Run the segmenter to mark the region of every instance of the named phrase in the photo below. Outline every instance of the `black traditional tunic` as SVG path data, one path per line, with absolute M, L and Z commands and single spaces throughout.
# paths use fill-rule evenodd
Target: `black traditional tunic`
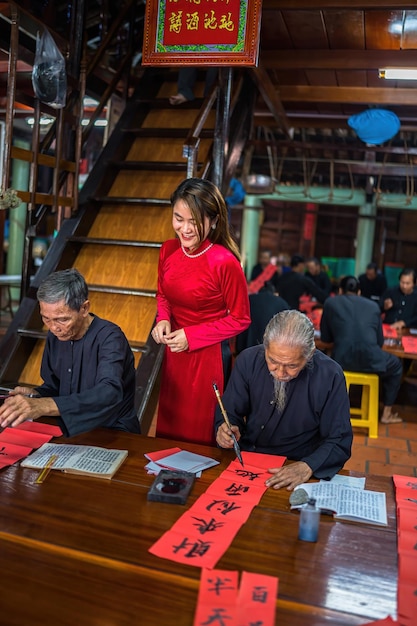
M 48 331 L 41 367 L 42 385 L 35 389 L 43 397 L 53 397 L 60 411 L 59 421 L 65 435 L 71 436 L 100 427 L 104 427 L 139 433 L 140 429 L 134 406 L 135 374 L 133 354 L 125 336 L 119 326 L 95 316 L 86 333 L 80 340 L 61 341 Z

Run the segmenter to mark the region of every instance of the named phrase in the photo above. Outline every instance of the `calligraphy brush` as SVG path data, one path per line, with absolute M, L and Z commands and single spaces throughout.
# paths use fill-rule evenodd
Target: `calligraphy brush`
M 227 414 L 224 407 L 217 385 L 213 381 L 212 385 L 220 408 L 225 422 L 230 430 L 233 441 L 233 445 L 236 455 L 242 466 L 244 466 L 243 460 L 240 448 L 235 435 L 232 430 L 230 422 Z

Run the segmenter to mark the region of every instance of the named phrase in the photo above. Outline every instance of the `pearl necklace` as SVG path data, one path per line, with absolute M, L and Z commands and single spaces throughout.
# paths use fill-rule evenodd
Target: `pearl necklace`
M 181 243 L 181 248 L 185 256 L 192 259 L 199 257 L 206 253 L 213 245 L 213 243 L 209 243 L 211 244 L 208 246 L 202 251 L 196 254 L 191 254 L 187 253 L 183 245 Z

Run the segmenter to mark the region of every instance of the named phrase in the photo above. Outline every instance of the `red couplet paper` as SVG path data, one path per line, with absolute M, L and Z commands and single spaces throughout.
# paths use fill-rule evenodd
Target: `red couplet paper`
M 32 448 L 26 446 L 0 441 L 0 466 L 1 468 L 9 466 L 26 457 L 32 452 Z
M 50 441 L 53 435 L 27 430 L 22 430 L 10 427 L 6 427 L 0 435 L 0 442 L 4 442 L 31 447 L 32 449 L 36 449 L 45 443 Z
M 404 626 L 414 626 L 417 613 L 417 535 L 416 531 L 417 525 L 417 479 L 409 476 L 394 475 L 393 479 L 396 489 L 395 493 L 397 510 L 398 580 L 398 608 L 399 622 Z
M 243 572 L 239 592 L 237 603 L 236 622 L 237 626 L 250 626 L 254 624 L 262 624 L 262 626 L 275 626 L 276 599 L 278 592 L 278 578 L 270 576 L 255 573 Z
M 238 571 L 210 570 L 203 568 L 201 575 L 199 593 L 193 626 L 201 626 L 209 624 L 227 624 L 227 626 L 250 626 L 254 625 L 275 626 L 276 601 L 278 590 L 278 578 L 255 573 L 243 572 L 239 589 L 238 588 Z
M 43 423 L 42 422 L 25 420 L 26 421 L 14 427 L 15 429 L 35 432 L 47 434 L 51 436 L 50 438 L 55 437 L 60 437 L 63 435 L 62 431 L 60 427 L 56 425 Z
M 252 510 L 259 502 L 266 489 L 265 481 L 269 474 L 261 467 L 257 467 L 256 463 L 270 467 L 280 467 L 277 463 L 286 461 L 283 457 L 270 458 L 266 463 L 263 454 L 251 453 L 250 457 L 244 456 L 244 467 L 236 460 L 229 464 L 228 468 L 212 483 L 206 491 L 192 506 L 149 550 L 154 555 L 179 562 L 212 569 L 230 545 L 238 531 L 248 518 Z M 245 465 L 249 458 L 253 465 Z
M 391 327 L 389 324 L 382 324 L 383 336 L 386 338 L 398 338 L 398 334 L 396 329 Z
M 166 449 L 148 453 L 144 454 L 146 458 L 151 461 L 156 462 L 165 457 L 174 454 L 178 452 L 181 452 L 181 448 L 177 447 Z
M 403 336 L 402 339 L 402 344 L 405 352 L 413 353 L 413 354 L 417 353 L 417 337 L 409 336 Z
M 236 624 L 235 619 L 236 603 L 238 595 L 238 571 L 216 570 L 211 570 L 203 568 L 201 574 L 199 592 L 195 617 L 193 622 L 194 626 L 201 626 L 205 624 L 227 624 L 227 626 L 233 626 Z

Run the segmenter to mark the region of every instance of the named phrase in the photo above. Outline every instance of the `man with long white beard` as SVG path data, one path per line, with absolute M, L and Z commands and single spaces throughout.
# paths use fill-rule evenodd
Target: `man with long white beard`
M 280 468 L 270 468 L 271 477 L 266 481 L 267 487 L 293 489 L 313 476 L 322 479 L 329 479 L 339 471 L 350 457 L 353 436 L 350 420 L 350 407 L 343 370 L 335 361 L 315 349 L 313 325 L 303 313 L 295 310 L 288 310 L 279 313 L 272 318 L 265 331 L 263 345 L 249 348 L 238 356 L 223 397 L 223 403 L 229 418 L 232 430 L 242 450 L 281 455 L 293 461 Z M 216 441 L 222 448 L 232 448 L 233 442 L 230 430 L 224 422 L 222 414 L 218 408 L 215 420 Z

